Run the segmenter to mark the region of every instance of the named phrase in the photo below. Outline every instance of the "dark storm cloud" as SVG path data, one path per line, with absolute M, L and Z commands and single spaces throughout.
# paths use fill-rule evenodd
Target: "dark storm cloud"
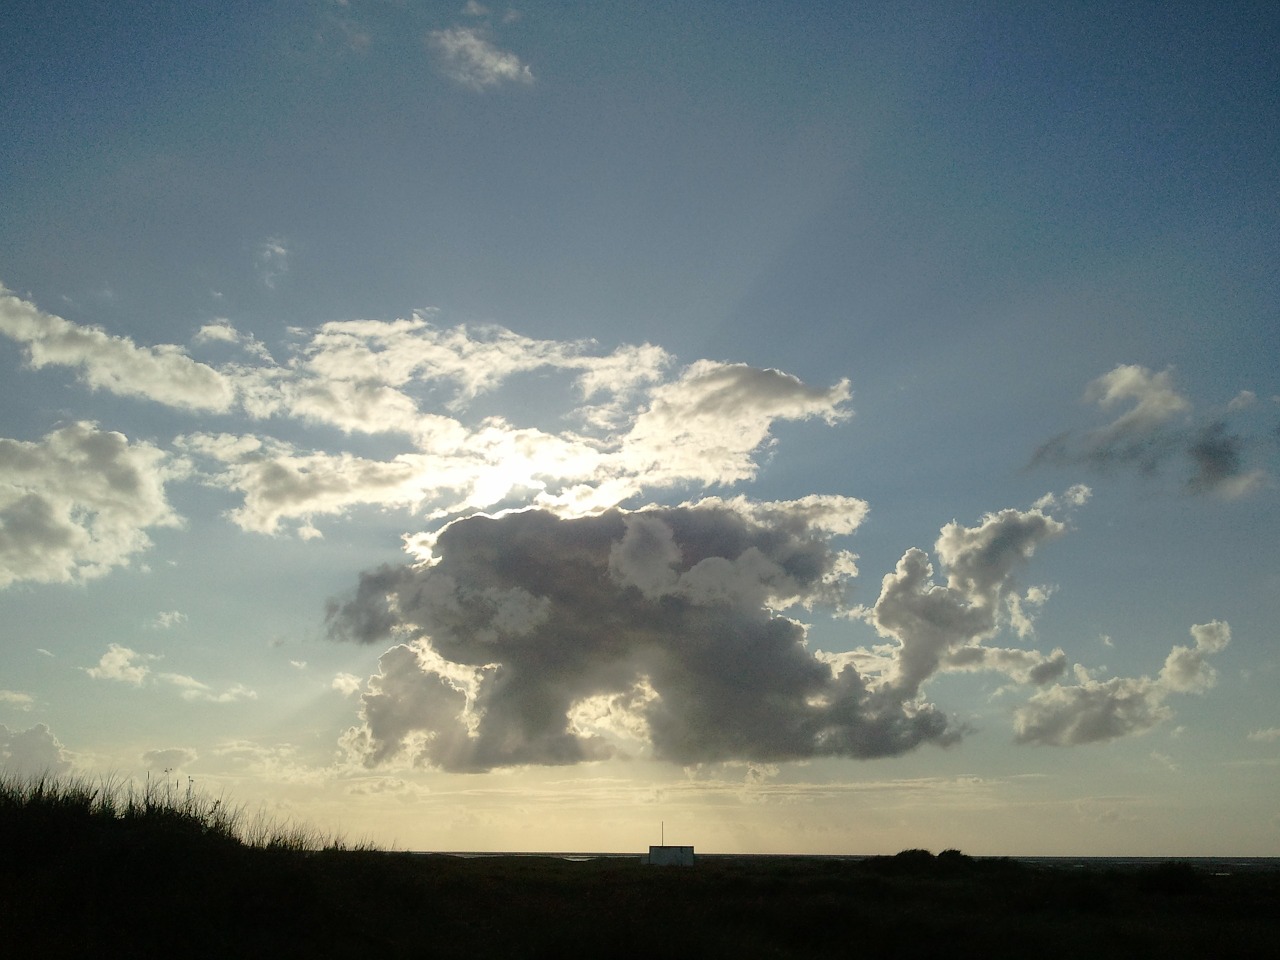
M 398 637 L 405 641 L 386 652 L 362 699 L 363 725 L 351 731 L 346 742 L 369 766 L 408 752 L 414 762 L 462 772 L 523 764 L 564 764 L 609 756 L 622 735 L 648 742 L 657 758 L 685 764 L 728 760 L 777 761 L 819 756 L 873 757 L 900 754 L 926 742 L 947 743 L 957 735 L 943 714 L 893 688 L 873 689 L 850 663 L 833 666 L 806 648 L 804 625 L 775 612 L 791 603 L 838 602 L 854 558 L 828 544 L 829 531 L 855 526 L 866 504 L 840 497 L 752 506 L 734 501 L 564 519 L 543 511 L 473 517 L 450 524 L 435 538 L 433 566 L 383 567 L 364 576 L 354 599 L 329 611 L 332 634 L 367 644 Z

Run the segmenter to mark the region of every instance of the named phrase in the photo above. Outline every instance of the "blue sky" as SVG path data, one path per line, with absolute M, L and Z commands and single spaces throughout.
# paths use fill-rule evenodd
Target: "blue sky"
M 642 849 L 656 831 L 710 851 L 888 853 L 911 845 L 997 854 L 1279 854 L 1277 665 L 1280 397 L 1277 369 L 1278 27 L 1270 4 L 1104 4 L 520 4 L 297 0 L 269 4 L 7 5 L 0 21 L 0 618 L 0 757 L 10 769 L 172 774 L 285 814 L 411 849 Z

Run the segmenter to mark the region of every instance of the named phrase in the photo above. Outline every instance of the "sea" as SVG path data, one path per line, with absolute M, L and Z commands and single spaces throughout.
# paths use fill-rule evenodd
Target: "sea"
M 1110 869 L 1133 869 L 1167 863 L 1184 863 L 1209 873 L 1220 875 L 1254 872 L 1280 872 L 1280 857 L 1205 857 L 1095 856 L 1075 857 L 1053 856 L 1019 856 L 995 857 L 973 856 L 974 860 L 1007 860 L 1044 868 L 1099 871 Z M 440 851 L 433 854 L 466 859 L 493 858 L 548 858 L 574 862 L 588 862 L 602 860 L 635 860 L 647 858 L 645 853 L 591 852 L 534 852 Z M 858 861 L 874 859 L 871 855 L 820 854 L 715 854 L 695 854 L 698 861 L 731 864 L 735 862 L 758 864 L 763 863 Z M 429 851 L 414 851 L 425 854 Z

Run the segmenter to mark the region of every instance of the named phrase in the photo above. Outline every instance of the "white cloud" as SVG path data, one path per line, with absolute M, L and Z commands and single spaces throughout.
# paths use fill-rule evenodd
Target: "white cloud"
M 48 775 L 64 775 L 70 771 L 72 766 L 71 756 L 46 725 L 42 723 L 23 731 L 12 731 L 0 724 L 0 764 L 7 772 L 20 777 Z
M 359 676 L 352 674 L 343 672 L 335 675 L 331 683 L 331 688 L 340 692 L 345 696 L 349 696 L 359 691 L 363 684 L 363 682 Z
M 318 784 L 330 776 L 330 769 L 317 767 L 300 761 L 298 748 L 294 744 L 282 743 L 268 745 L 245 740 L 236 740 L 219 745 L 213 752 L 219 757 L 239 767 L 242 774 L 278 783 L 309 784 Z
M 432 31 L 428 37 L 429 46 L 439 54 L 442 71 L 453 80 L 476 91 L 480 91 L 506 83 L 531 84 L 535 81 L 531 69 L 514 54 L 500 49 L 491 42 L 481 27 L 454 27 L 448 29 Z
M 98 328 L 82 326 L 43 312 L 0 285 L 0 333 L 26 346 L 28 362 L 37 369 L 53 364 L 78 368 L 82 379 L 91 389 L 103 389 L 118 395 L 140 397 L 188 410 L 227 411 L 234 401 L 234 388 L 223 374 L 188 357 L 178 345 L 140 347 L 128 338 L 110 335 Z
M 218 410 L 235 402 L 255 419 L 290 418 L 352 433 L 405 435 L 413 448 L 384 461 L 332 450 L 308 450 L 265 436 L 195 434 L 177 439 L 177 447 L 207 462 L 201 479 L 244 496 L 229 517 L 244 529 L 275 534 L 284 526 L 308 537 L 320 534 L 313 521 L 364 505 L 419 511 L 438 516 L 531 502 L 568 516 L 597 512 L 650 489 L 687 483 L 726 484 L 754 477 L 776 420 L 818 417 L 831 424 L 847 417 L 848 383 L 817 389 L 779 371 L 701 360 L 670 376 L 672 358 L 658 347 L 625 345 L 601 356 L 592 343 L 533 340 L 497 326 L 438 328 L 421 312 L 404 321 L 331 321 L 312 332 L 296 329 L 293 356 L 280 366 L 262 350 L 252 351 L 248 361 L 209 368 L 163 347 L 147 350 L 92 329 L 57 320 L 72 338 L 105 338 L 143 356 L 162 350 L 176 362 L 175 382 L 213 377 L 220 388 Z M 518 375 L 547 370 L 566 374 L 567 422 L 579 423 L 583 431 L 530 429 L 493 417 L 465 424 L 461 418 L 472 401 Z M 106 389 L 190 408 L 193 399 L 142 378 L 126 383 L 117 378 L 99 381 Z M 249 342 L 224 320 L 201 328 L 197 342 Z M 64 569 L 42 572 L 41 564 L 22 563 L 30 578 L 70 577 Z M 185 461 L 169 459 L 144 443 L 137 445 L 176 474 Z M 445 414 L 422 407 L 435 390 Z M 38 511 L 45 504 L 29 501 L 18 506 Z M 11 299 L 29 313 L 38 314 L 33 306 Z
M 198 756 L 195 750 L 187 748 L 178 747 L 146 751 L 141 758 L 146 769 L 153 771 L 174 772 L 189 766 L 197 760 Z
M 243 504 L 228 515 L 242 529 L 269 534 L 278 532 L 282 521 L 296 521 L 302 536 L 319 536 L 311 521 L 317 516 L 341 514 L 352 507 L 369 503 L 386 507 L 417 507 L 432 498 L 443 498 L 454 481 L 463 489 L 474 480 L 475 471 L 441 458 L 406 453 L 392 461 L 375 461 L 347 454 L 299 453 L 284 444 L 260 438 L 196 435 L 178 439 L 179 445 L 190 453 L 214 457 L 226 466 L 212 480 L 215 484 L 240 491 L 244 496 Z
M 1107 741 L 1121 737 L 1145 732 L 1174 715 L 1164 702 L 1171 693 L 1202 692 L 1215 683 L 1215 674 L 1204 658 L 1223 649 L 1230 640 L 1230 627 L 1225 621 L 1212 621 L 1190 627 L 1195 646 L 1174 646 L 1157 677 L 1119 677 L 1104 681 L 1092 679 L 1084 669 L 1077 666 L 1077 683 L 1068 685 L 1058 684 L 1037 693 L 1015 713 L 1015 732 L 1019 742 L 1046 745 L 1068 746 Z
M 256 692 L 241 684 L 235 684 L 220 692 L 214 690 L 207 684 L 187 675 L 171 672 L 154 672 L 147 663 L 161 659 L 158 655 L 141 653 L 112 642 L 95 667 L 85 668 L 86 673 L 93 678 L 130 683 L 138 687 L 148 684 L 161 684 L 176 688 L 184 700 L 196 702 L 229 703 L 245 699 L 257 699 Z
M 197 343 L 224 342 L 238 344 L 241 338 L 239 333 L 226 319 L 218 319 L 214 323 L 203 325 L 197 333 L 195 339 Z
M 1096 403 L 1105 410 L 1123 401 L 1134 400 L 1134 406 L 1106 428 L 1101 437 L 1113 442 L 1123 437 L 1143 434 L 1166 422 L 1174 416 L 1190 409 L 1190 402 L 1173 388 L 1171 369 L 1154 374 L 1147 368 L 1136 365 L 1121 365 L 1089 384 L 1085 392 L 1085 400 Z
M 755 475 L 757 453 L 767 441 L 774 419 L 820 417 L 831 423 L 845 417 L 846 382 L 827 389 L 811 388 L 789 375 L 737 365 L 697 363 L 674 382 L 646 389 L 638 385 L 658 376 L 666 355 L 649 355 L 650 364 L 621 389 L 637 389 L 649 405 L 621 437 L 595 438 L 575 433 L 552 434 L 491 418 L 470 429 L 456 420 L 420 413 L 406 395 L 384 384 L 378 402 L 362 404 L 338 381 L 288 390 L 292 413 L 367 430 L 378 423 L 412 425 L 424 450 L 381 461 L 344 454 L 304 452 L 270 438 L 194 435 L 178 439 L 183 451 L 221 462 L 210 482 L 241 492 L 245 501 L 229 515 L 244 530 L 277 533 L 282 522 L 296 522 L 303 535 L 316 535 L 313 518 L 339 514 L 363 504 L 427 511 L 438 516 L 495 506 L 513 497 L 568 515 L 596 512 L 649 488 L 688 482 L 729 483 Z M 596 358 L 578 356 L 560 346 L 527 342 L 513 353 L 505 336 L 478 343 L 458 329 L 452 349 L 433 369 L 434 377 L 452 378 L 450 365 L 469 355 L 478 362 L 460 386 L 464 398 L 518 371 L 551 365 L 584 372 L 583 392 L 598 391 Z M 408 379 L 427 356 L 440 356 L 433 337 L 414 340 L 428 350 L 415 356 L 403 344 L 375 362 L 367 357 L 364 343 L 339 350 L 332 339 L 312 354 L 306 369 L 328 375 L 331 364 L 350 373 L 366 363 L 381 365 L 377 375 L 395 383 Z M 365 380 L 361 390 L 374 397 L 373 380 Z M 614 363 L 613 355 L 603 358 L 603 370 Z M 620 405 L 610 415 L 615 420 L 622 416 Z M 815 497 L 813 510 L 827 509 Z
M 1180 692 L 1200 692 L 1214 685 L 1216 681 L 1216 673 L 1206 660 L 1207 655 L 1221 651 L 1230 641 L 1230 626 L 1223 621 L 1214 621 L 1210 623 L 1192 626 L 1191 633 L 1196 643 L 1193 647 L 1173 646 L 1159 675 L 1160 682 L 1169 690 Z
M 95 667 L 85 668 L 88 675 L 97 679 L 106 679 L 129 683 L 140 687 L 150 673 L 150 669 L 145 662 L 158 659 L 155 655 L 141 654 L 131 649 L 112 642 Z
M 703 360 L 690 365 L 676 381 L 655 387 L 648 394 L 648 408 L 639 415 L 624 438 L 616 458 L 624 473 L 645 477 L 645 485 L 662 486 L 691 480 L 707 484 L 724 484 L 753 478 L 758 467 L 752 455 L 767 441 L 774 420 L 820 418 L 832 424 L 850 416 L 844 405 L 850 392 L 847 380 L 827 389 L 810 387 L 785 372 Z
M 1256 742 L 1271 742 L 1280 741 L 1280 728 L 1274 728 L 1259 729 L 1248 734 L 1247 739 Z
M 1228 403 L 1228 410 L 1239 410 L 1248 408 L 1257 403 L 1257 395 L 1252 390 L 1242 390 Z
M 0 704 L 15 709 L 26 711 L 31 709 L 34 704 L 35 700 L 33 696 L 23 692 L 0 689 Z
M 219 318 L 215 322 L 201 326 L 194 338 L 195 344 L 224 343 L 232 344 L 241 348 L 252 356 L 269 364 L 272 363 L 272 357 L 266 347 L 251 334 L 242 334 L 224 318 Z
M 269 237 L 258 246 L 255 255 L 255 264 L 262 283 L 269 289 L 274 289 L 276 283 L 289 269 L 290 251 L 283 240 L 278 237 Z
M 120 433 L 100 431 L 94 423 L 80 422 L 56 430 L 37 443 L 0 438 L 0 588 L 17 581 L 56 582 L 91 579 L 128 563 L 133 556 L 151 547 L 148 528 L 180 526 L 180 520 L 165 498 L 165 483 L 186 473 L 186 465 L 145 442 L 131 443 Z
M 187 622 L 188 618 L 186 614 L 176 610 L 160 611 L 151 621 L 149 625 L 155 629 L 167 630 Z
M 178 688 L 183 699 L 191 702 L 230 703 L 247 699 L 257 699 L 257 692 L 241 684 L 235 684 L 220 692 L 215 691 L 207 684 L 187 675 L 168 672 L 155 674 L 156 681 Z

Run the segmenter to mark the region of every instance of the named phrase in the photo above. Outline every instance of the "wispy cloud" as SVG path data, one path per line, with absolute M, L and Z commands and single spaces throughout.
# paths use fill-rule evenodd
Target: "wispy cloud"
M 187 615 L 177 610 L 171 610 L 158 612 L 150 622 L 150 626 L 155 629 L 167 630 L 180 625 L 186 623 L 188 619 Z
M 1184 487 L 1191 494 L 1211 493 L 1230 500 L 1252 494 L 1266 483 L 1269 475 L 1260 467 L 1249 468 L 1245 454 L 1257 444 L 1246 435 L 1231 431 L 1223 417 L 1196 424 L 1191 420 L 1192 402 L 1174 386 L 1172 369 L 1157 373 L 1138 365 L 1120 365 L 1087 385 L 1083 399 L 1105 410 L 1127 403 L 1131 406 L 1108 425 L 1079 434 L 1064 432 L 1039 447 L 1030 464 L 1081 464 L 1104 470 L 1133 467 L 1152 475 L 1171 461 L 1183 460 L 1189 467 Z M 1228 414 L 1249 409 L 1257 397 L 1250 391 L 1242 391 L 1225 408 Z
M 274 289 L 277 282 L 289 270 L 290 251 L 283 239 L 278 237 L 270 237 L 260 243 L 255 253 L 255 265 L 260 279 L 267 288 Z
M 438 56 L 442 71 L 453 80 L 476 91 L 481 91 L 507 83 L 530 85 L 535 81 L 532 71 L 516 54 L 499 49 L 488 37 L 483 27 L 457 27 L 433 31 L 428 36 L 428 45 Z
M 36 701 L 33 696 L 23 692 L 8 690 L 0 690 L 0 704 L 10 708 L 25 711 L 30 710 Z
M 199 758 L 195 750 L 187 748 L 167 748 L 147 751 L 142 755 L 141 759 L 147 770 L 154 771 L 165 771 L 170 772 L 177 771 L 189 766 Z
M 229 703 L 241 700 L 258 698 L 256 692 L 241 684 L 235 684 L 221 691 L 216 691 L 207 684 L 185 674 L 153 671 L 149 664 L 162 659 L 158 655 L 142 653 L 112 642 L 95 667 L 85 668 L 85 672 L 93 678 L 129 683 L 137 687 L 147 684 L 157 684 L 176 688 L 184 700 L 217 703 Z

